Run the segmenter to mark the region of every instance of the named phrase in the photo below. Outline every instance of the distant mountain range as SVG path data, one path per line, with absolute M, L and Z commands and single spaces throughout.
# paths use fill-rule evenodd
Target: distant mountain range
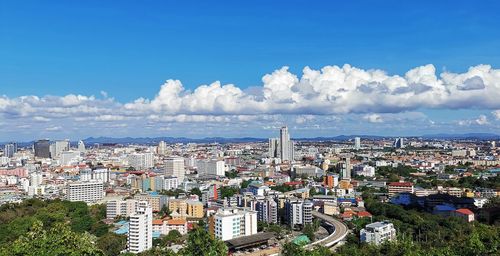
M 97 143 L 100 144 L 156 144 L 161 141 L 169 143 L 222 143 L 220 144 L 229 143 L 263 142 L 267 142 L 268 138 L 245 137 L 237 138 L 211 137 L 202 138 L 170 137 L 140 137 L 136 138 L 130 137 L 119 138 L 105 137 L 90 137 L 83 140 L 85 144 L 90 145 Z M 489 133 L 477 133 L 455 134 L 443 134 L 428 134 L 420 136 L 387 136 L 365 135 L 342 135 L 330 137 L 298 138 L 292 138 L 293 140 L 302 141 L 318 142 L 319 141 L 347 141 L 359 137 L 363 139 L 370 139 L 374 140 L 381 139 L 387 139 L 399 137 L 412 138 L 435 139 L 450 139 L 473 140 L 500 140 L 500 135 Z M 23 146 L 27 146 L 32 145 L 34 141 L 28 142 L 18 142 L 18 145 Z M 6 144 L 8 142 L 2 142 L 0 145 Z
M 168 143 L 232 143 L 258 142 L 266 142 L 269 138 L 244 137 L 240 138 L 209 137 L 196 139 L 183 137 L 156 137 L 152 138 L 148 137 L 135 138 L 129 137 L 122 138 L 100 137 L 95 138 L 91 137 L 83 140 L 86 144 L 103 143 L 130 144 L 155 144 L 161 141 L 164 141 Z M 500 139 L 500 135 L 488 133 L 468 133 L 466 134 L 431 134 L 419 136 L 401 136 L 408 138 L 440 139 L 468 139 L 485 140 Z M 346 141 L 354 139 L 356 137 L 360 137 L 364 139 L 375 139 L 373 140 L 388 138 L 395 138 L 400 136 L 387 136 L 365 135 L 338 135 L 340 136 L 326 137 L 302 138 L 292 138 L 293 140 L 302 141 Z

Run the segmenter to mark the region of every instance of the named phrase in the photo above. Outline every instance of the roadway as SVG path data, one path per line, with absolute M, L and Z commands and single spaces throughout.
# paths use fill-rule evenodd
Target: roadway
M 317 241 L 307 246 L 308 248 L 312 248 L 315 245 L 319 245 L 327 247 L 331 247 L 344 239 L 348 233 L 348 227 L 342 222 L 328 215 L 326 215 L 316 211 L 312 212 L 313 217 L 320 219 L 334 227 L 334 230 L 330 235 L 323 239 Z

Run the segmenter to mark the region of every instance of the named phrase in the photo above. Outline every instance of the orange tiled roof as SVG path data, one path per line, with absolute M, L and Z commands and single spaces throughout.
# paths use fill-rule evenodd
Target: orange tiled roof
M 159 219 L 155 219 L 157 220 L 153 220 L 152 223 L 154 225 L 163 225 L 163 220 Z
M 168 220 L 167 223 L 169 225 L 184 225 L 186 224 L 186 220 L 180 219 L 171 219 L 173 220 Z

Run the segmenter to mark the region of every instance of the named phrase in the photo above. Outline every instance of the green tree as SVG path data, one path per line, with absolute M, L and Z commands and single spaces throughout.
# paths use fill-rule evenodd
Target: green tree
M 316 240 L 315 239 L 315 230 L 313 224 L 308 224 L 304 225 L 302 232 L 312 241 Z
M 201 226 L 199 226 L 193 230 L 189 232 L 187 242 L 185 247 L 181 250 L 180 255 L 193 256 L 226 256 L 228 252 L 228 248 L 224 242 L 220 240 L 212 238 L 208 232 Z
M 121 251 L 126 250 L 127 238 L 125 235 L 119 235 L 112 233 L 108 233 L 104 235 L 100 237 L 99 237 L 96 244 L 99 249 L 103 251 L 106 255 L 111 256 L 119 255 Z
M 48 230 L 44 230 L 42 221 L 36 221 L 31 229 L 27 234 L 20 237 L 15 241 L 0 251 L 0 255 L 9 255 L 18 256 L 25 255 L 29 256 L 48 255 L 59 256 L 68 255 L 72 256 L 83 255 L 87 255 L 91 256 L 98 255 L 105 255 L 102 251 L 95 247 L 95 238 L 87 233 L 79 234 L 72 231 L 69 226 L 62 223 L 58 223 Z
M 201 198 L 202 197 L 202 193 L 200 189 L 196 187 L 192 189 L 191 189 L 190 193 L 193 194 L 197 195 Z

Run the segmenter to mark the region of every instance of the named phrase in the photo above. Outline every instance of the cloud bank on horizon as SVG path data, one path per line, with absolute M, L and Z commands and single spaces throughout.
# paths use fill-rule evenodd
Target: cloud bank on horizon
M 463 120 L 456 120 L 455 125 L 464 126 L 490 126 L 497 129 L 500 118 L 500 69 L 495 69 L 488 65 L 473 66 L 463 73 L 443 72 L 437 75 L 435 67 L 431 64 L 414 68 L 401 75 L 390 75 L 380 69 L 364 70 L 346 64 L 342 66 L 326 66 L 317 71 L 306 66 L 301 77 L 290 72 L 286 66 L 262 77 L 262 85 L 248 89 L 242 89 L 232 84 L 223 85 L 218 81 L 208 85 L 202 85 L 193 90 L 187 90 L 179 80 L 167 80 L 161 87 L 157 95 L 153 99 L 139 98 L 132 102 L 120 103 L 103 92 L 101 97 L 79 95 L 53 96 L 25 96 L 13 98 L 0 96 L 0 126 L 6 127 L 6 123 L 13 123 L 26 130 L 35 129 L 46 132 L 71 131 L 75 134 L 87 124 L 113 129 L 135 126 L 160 131 L 169 131 L 174 123 L 225 123 L 227 127 L 232 123 L 259 126 L 289 122 L 284 116 L 293 117 L 294 123 L 298 125 L 314 124 L 310 127 L 320 127 L 315 122 L 331 121 L 341 125 L 358 116 L 365 122 L 377 125 L 392 121 L 403 122 L 410 120 L 432 126 L 439 124 L 439 120 L 431 120 L 419 111 L 423 109 L 477 109 L 486 111 L 475 119 Z

